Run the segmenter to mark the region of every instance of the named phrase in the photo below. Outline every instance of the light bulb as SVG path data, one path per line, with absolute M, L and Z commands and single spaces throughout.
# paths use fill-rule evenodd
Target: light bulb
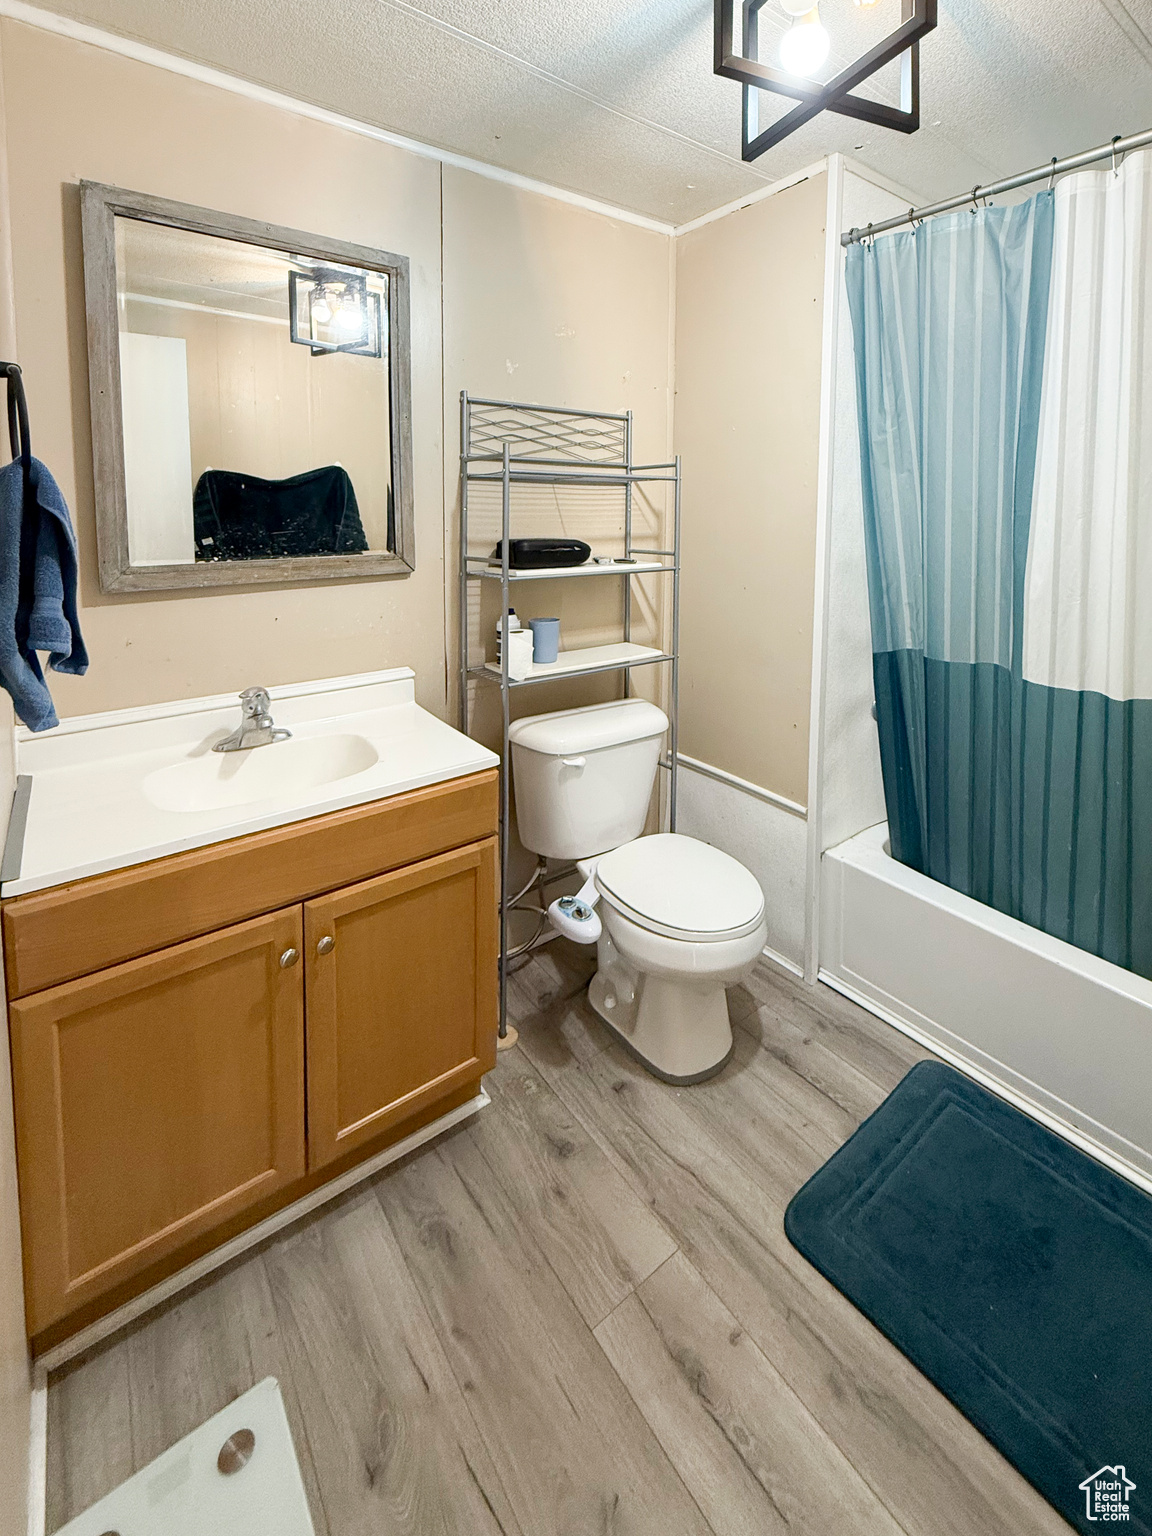
M 348 302 L 341 306 L 336 315 L 336 323 L 340 329 L 355 332 L 361 330 L 361 318 L 359 305 L 353 302 Z
M 313 321 L 326 326 L 332 320 L 332 311 L 329 305 L 324 289 L 322 287 L 311 306 L 311 317 Z
M 830 49 L 830 39 L 826 30 L 820 22 L 818 8 L 813 7 L 805 16 L 796 20 L 782 39 L 779 52 L 780 61 L 784 69 L 791 74 L 803 77 L 813 76 L 827 59 Z

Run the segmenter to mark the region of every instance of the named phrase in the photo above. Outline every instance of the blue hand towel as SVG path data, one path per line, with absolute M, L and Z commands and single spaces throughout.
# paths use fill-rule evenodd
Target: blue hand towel
M 0 468 L 0 682 L 12 696 L 18 716 L 33 732 L 51 729 L 58 721 L 36 651 L 48 651 L 48 665 L 53 670 L 80 675 L 87 670 L 88 658 L 79 627 L 77 609 L 77 557 L 75 537 L 66 503 L 49 470 L 33 457 L 26 504 L 21 464 L 18 459 Z

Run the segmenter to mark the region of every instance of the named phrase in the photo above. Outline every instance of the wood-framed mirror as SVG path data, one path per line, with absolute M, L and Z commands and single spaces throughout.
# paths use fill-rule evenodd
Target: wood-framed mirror
M 187 589 L 409 574 L 415 567 L 411 446 L 409 264 L 405 256 L 95 183 L 80 183 L 99 569 L 104 592 Z

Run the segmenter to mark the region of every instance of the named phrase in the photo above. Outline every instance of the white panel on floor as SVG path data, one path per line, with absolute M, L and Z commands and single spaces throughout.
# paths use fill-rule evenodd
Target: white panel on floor
M 756 876 L 764 893 L 768 926 L 767 949 L 798 967 L 803 964 L 806 844 L 807 836 L 805 819 L 735 787 L 694 771 L 681 763 L 679 774 L 677 831 L 706 841 L 737 859 Z
M 56 1536 L 106 1536 L 106 1532 L 132 1536 L 299 1536 L 315 1536 L 305 1493 L 278 1384 L 274 1378 L 266 1378 L 59 1531 Z M 218 1469 L 218 1459 L 224 1444 L 247 1429 L 255 1437 L 249 1460 L 227 1476 Z

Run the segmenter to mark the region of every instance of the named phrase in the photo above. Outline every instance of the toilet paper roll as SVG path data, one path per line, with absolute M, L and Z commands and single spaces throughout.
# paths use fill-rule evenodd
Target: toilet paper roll
M 508 669 L 510 679 L 518 681 L 526 679 L 531 673 L 533 662 L 533 633 L 528 629 L 509 633 L 507 637 L 508 649 Z

